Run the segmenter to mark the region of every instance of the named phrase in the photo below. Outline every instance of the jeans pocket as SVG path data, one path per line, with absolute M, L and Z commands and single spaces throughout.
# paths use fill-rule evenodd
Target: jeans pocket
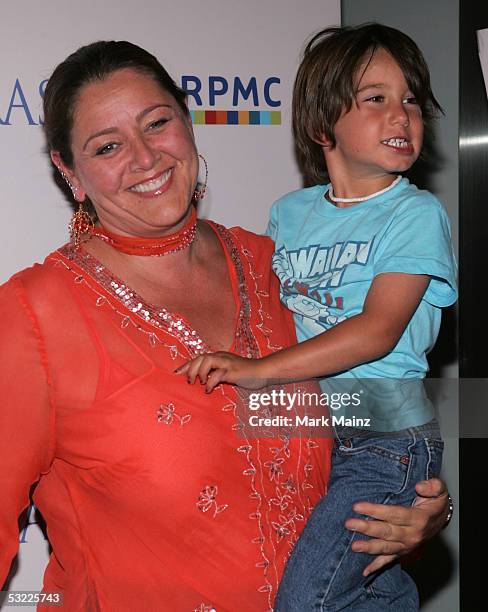
M 375 502 L 380 503 L 385 503 L 391 495 L 400 493 L 404 488 L 407 481 L 411 463 L 408 446 L 403 439 L 402 444 L 397 444 L 398 440 L 393 443 L 383 443 L 375 438 L 362 446 L 350 447 L 337 445 L 334 451 L 332 466 L 332 479 L 339 478 L 348 483 L 353 481 L 357 483 L 358 499 L 363 493 L 368 501 L 371 493 L 375 493 Z
M 339 440 L 336 442 L 335 451 L 338 455 L 345 458 L 360 455 L 366 453 L 371 453 L 403 463 L 404 465 L 408 465 L 408 450 L 414 439 L 409 439 L 390 437 L 386 436 L 380 437 L 354 438 Z

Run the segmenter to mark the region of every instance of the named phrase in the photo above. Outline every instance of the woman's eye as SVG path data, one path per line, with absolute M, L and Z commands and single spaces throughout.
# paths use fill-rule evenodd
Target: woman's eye
M 412 96 L 408 96 L 410 97 L 405 98 L 404 103 L 409 104 L 417 105 L 418 103 L 416 97 Z
M 96 151 L 96 155 L 105 155 L 113 151 L 119 146 L 115 143 L 109 143 L 99 147 Z
M 383 102 L 384 100 L 384 96 L 380 95 L 376 95 L 368 98 L 367 101 L 378 102 Z
M 152 122 L 148 125 L 148 130 L 157 129 L 161 127 L 165 124 L 167 123 L 168 119 L 164 118 L 162 118 Z

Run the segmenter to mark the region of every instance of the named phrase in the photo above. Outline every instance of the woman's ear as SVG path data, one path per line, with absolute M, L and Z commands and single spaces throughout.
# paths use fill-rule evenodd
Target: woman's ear
M 62 160 L 59 152 L 51 149 L 50 156 L 53 163 L 72 192 L 74 199 L 79 202 L 83 202 L 86 197 L 86 193 L 82 187 L 80 182 L 72 170 L 66 166 Z
M 186 112 L 184 113 L 186 122 L 187 122 L 189 130 L 193 138 L 194 138 L 194 133 L 193 122 L 191 116 L 191 115 L 188 104 L 188 96 L 187 96 L 184 101 L 185 106 L 186 108 Z

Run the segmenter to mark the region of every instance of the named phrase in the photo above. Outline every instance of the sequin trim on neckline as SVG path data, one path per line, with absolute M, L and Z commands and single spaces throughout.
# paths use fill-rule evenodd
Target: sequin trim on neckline
M 69 243 L 58 250 L 61 255 L 75 264 L 102 287 L 108 294 L 128 311 L 123 317 L 121 325 L 123 329 L 133 323 L 137 329 L 142 329 L 135 321 L 141 320 L 150 326 L 173 337 L 183 345 L 191 357 L 206 353 L 212 350 L 194 328 L 181 316 L 162 307 L 155 306 L 147 302 L 92 255 L 81 249 L 76 251 Z M 208 222 L 221 241 L 229 256 L 236 272 L 239 301 L 239 310 L 234 339 L 234 351 L 244 357 L 259 357 L 260 353 L 255 339 L 250 329 L 251 308 L 244 271 L 238 249 L 229 231 L 219 224 Z M 76 275 L 75 282 L 82 282 L 87 280 L 70 267 L 65 266 Z M 153 331 L 150 335 L 151 344 L 155 345 L 157 336 Z M 103 296 L 98 296 L 97 305 L 102 305 L 104 300 Z

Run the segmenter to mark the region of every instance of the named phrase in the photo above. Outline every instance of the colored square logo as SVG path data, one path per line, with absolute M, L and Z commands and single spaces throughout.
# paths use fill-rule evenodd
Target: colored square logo
M 191 117 L 193 124 L 200 125 L 206 124 L 205 123 L 205 111 L 197 110 L 192 110 L 191 112 L 190 110 Z
M 260 111 L 214 110 L 190 110 L 190 116 L 193 124 L 198 125 L 281 125 L 281 111 L 267 111 L 269 110 Z
M 215 123 L 220 125 L 224 125 L 227 124 L 227 111 L 223 111 L 219 110 L 215 111 L 216 115 L 216 119 Z
M 246 125 L 250 123 L 249 118 L 249 111 L 238 111 L 239 123 L 239 125 Z
M 249 111 L 249 124 L 252 125 L 259 125 L 260 123 L 260 111 Z
M 273 125 L 281 125 L 281 111 L 270 111 L 270 124 Z

